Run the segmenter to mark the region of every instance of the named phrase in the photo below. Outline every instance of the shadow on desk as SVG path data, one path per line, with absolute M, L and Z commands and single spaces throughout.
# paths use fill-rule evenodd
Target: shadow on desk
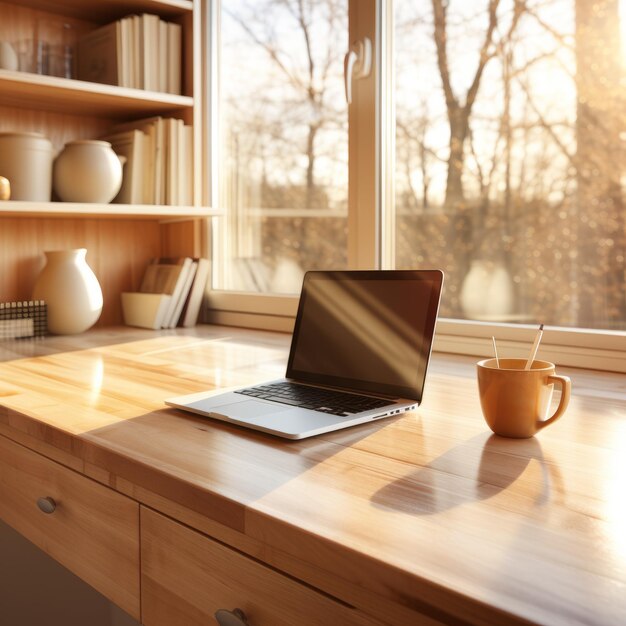
M 139 486 L 239 531 L 245 530 L 245 507 L 258 500 L 342 451 L 346 444 L 319 437 L 295 441 L 288 441 L 271 435 L 172 409 L 165 409 L 134 417 L 80 434 L 84 461 L 109 472 L 112 477 L 122 477 Z M 353 444 L 372 433 L 374 425 L 350 428 L 349 441 Z M 390 422 L 382 419 L 377 425 L 378 430 Z
M 535 438 L 519 440 L 508 439 L 494 435 L 489 436 L 481 434 L 452 448 L 423 467 L 387 485 L 374 494 L 371 499 L 373 504 L 382 509 L 400 511 L 410 515 L 432 515 L 473 502 L 491 498 L 512 487 L 522 476 L 533 461 L 538 464 L 541 476 L 538 485 L 520 487 L 520 493 L 523 497 L 530 498 L 532 507 L 540 507 L 548 502 L 554 493 L 563 494 L 562 478 L 557 466 L 547 461 L 544 457 L 540 442 Z

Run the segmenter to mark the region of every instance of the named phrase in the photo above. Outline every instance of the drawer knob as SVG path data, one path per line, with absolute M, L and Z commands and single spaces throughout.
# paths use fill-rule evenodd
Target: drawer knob
M 244 613 L 241 609 L 235 608 L 232 612 L 224 609 L 219 610 L 214 614 L 219 626 L 250 626 Z
M 56 504 L 55 500 L 51 497 L 40 497 L 37 501 L 37 506 L 43 513 L 48 514 L 52 514 L 56 509 Z

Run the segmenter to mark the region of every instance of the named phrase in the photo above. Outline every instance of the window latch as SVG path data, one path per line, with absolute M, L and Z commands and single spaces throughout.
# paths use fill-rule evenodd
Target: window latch
M 352 44 L 344 59 L 344 77 L 346 100 L 349 105 L 352 101 L 352 83 L 353 79 L 359 79 L 368 77 L 371 73 L 372 57 L 372 45 L 371 41 L 367 36 L 362 39 Z

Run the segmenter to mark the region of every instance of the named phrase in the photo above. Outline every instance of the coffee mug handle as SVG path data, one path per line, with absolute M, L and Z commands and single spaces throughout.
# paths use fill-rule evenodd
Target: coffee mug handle
M 568 405 L 571 393 L 571 381 L 569 377 L 560 375 L 551 375 L 546 378 L 548 383 L 560 384 L 561 388 L 561 396 L 559 404 L 555 412 L 551 417 L 544 421 L 537 421 L 537 429 L 539 430 L 556 421 L 565 411 Z

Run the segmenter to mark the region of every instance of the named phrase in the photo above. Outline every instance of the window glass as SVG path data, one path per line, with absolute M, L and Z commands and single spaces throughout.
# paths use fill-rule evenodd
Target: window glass
M 626 329 L 624 169 L 624 51 L 619 0 L 433 0 L 429 1 L 395 0 L 396 141 L 395 170 L 395 259 L 397 268 L 440 267 L 447 273 L 441 312 L 444 317 L 478 320 L 524 322 L 605 329 Z
M 228 211 L 214 240 L 214 256 L 218 265 L 215 288 L 228 290 L 291 293 L 299 292 L 304 271 L 310 269 L 343 269 L 347 261 L 347 111 L 343 83 L 343 56 L 347 48 L 347 0 L 223 0 L 221 4 L 219 68 L 219 130 L 220 134 L 219 185 L 221 206 Z

